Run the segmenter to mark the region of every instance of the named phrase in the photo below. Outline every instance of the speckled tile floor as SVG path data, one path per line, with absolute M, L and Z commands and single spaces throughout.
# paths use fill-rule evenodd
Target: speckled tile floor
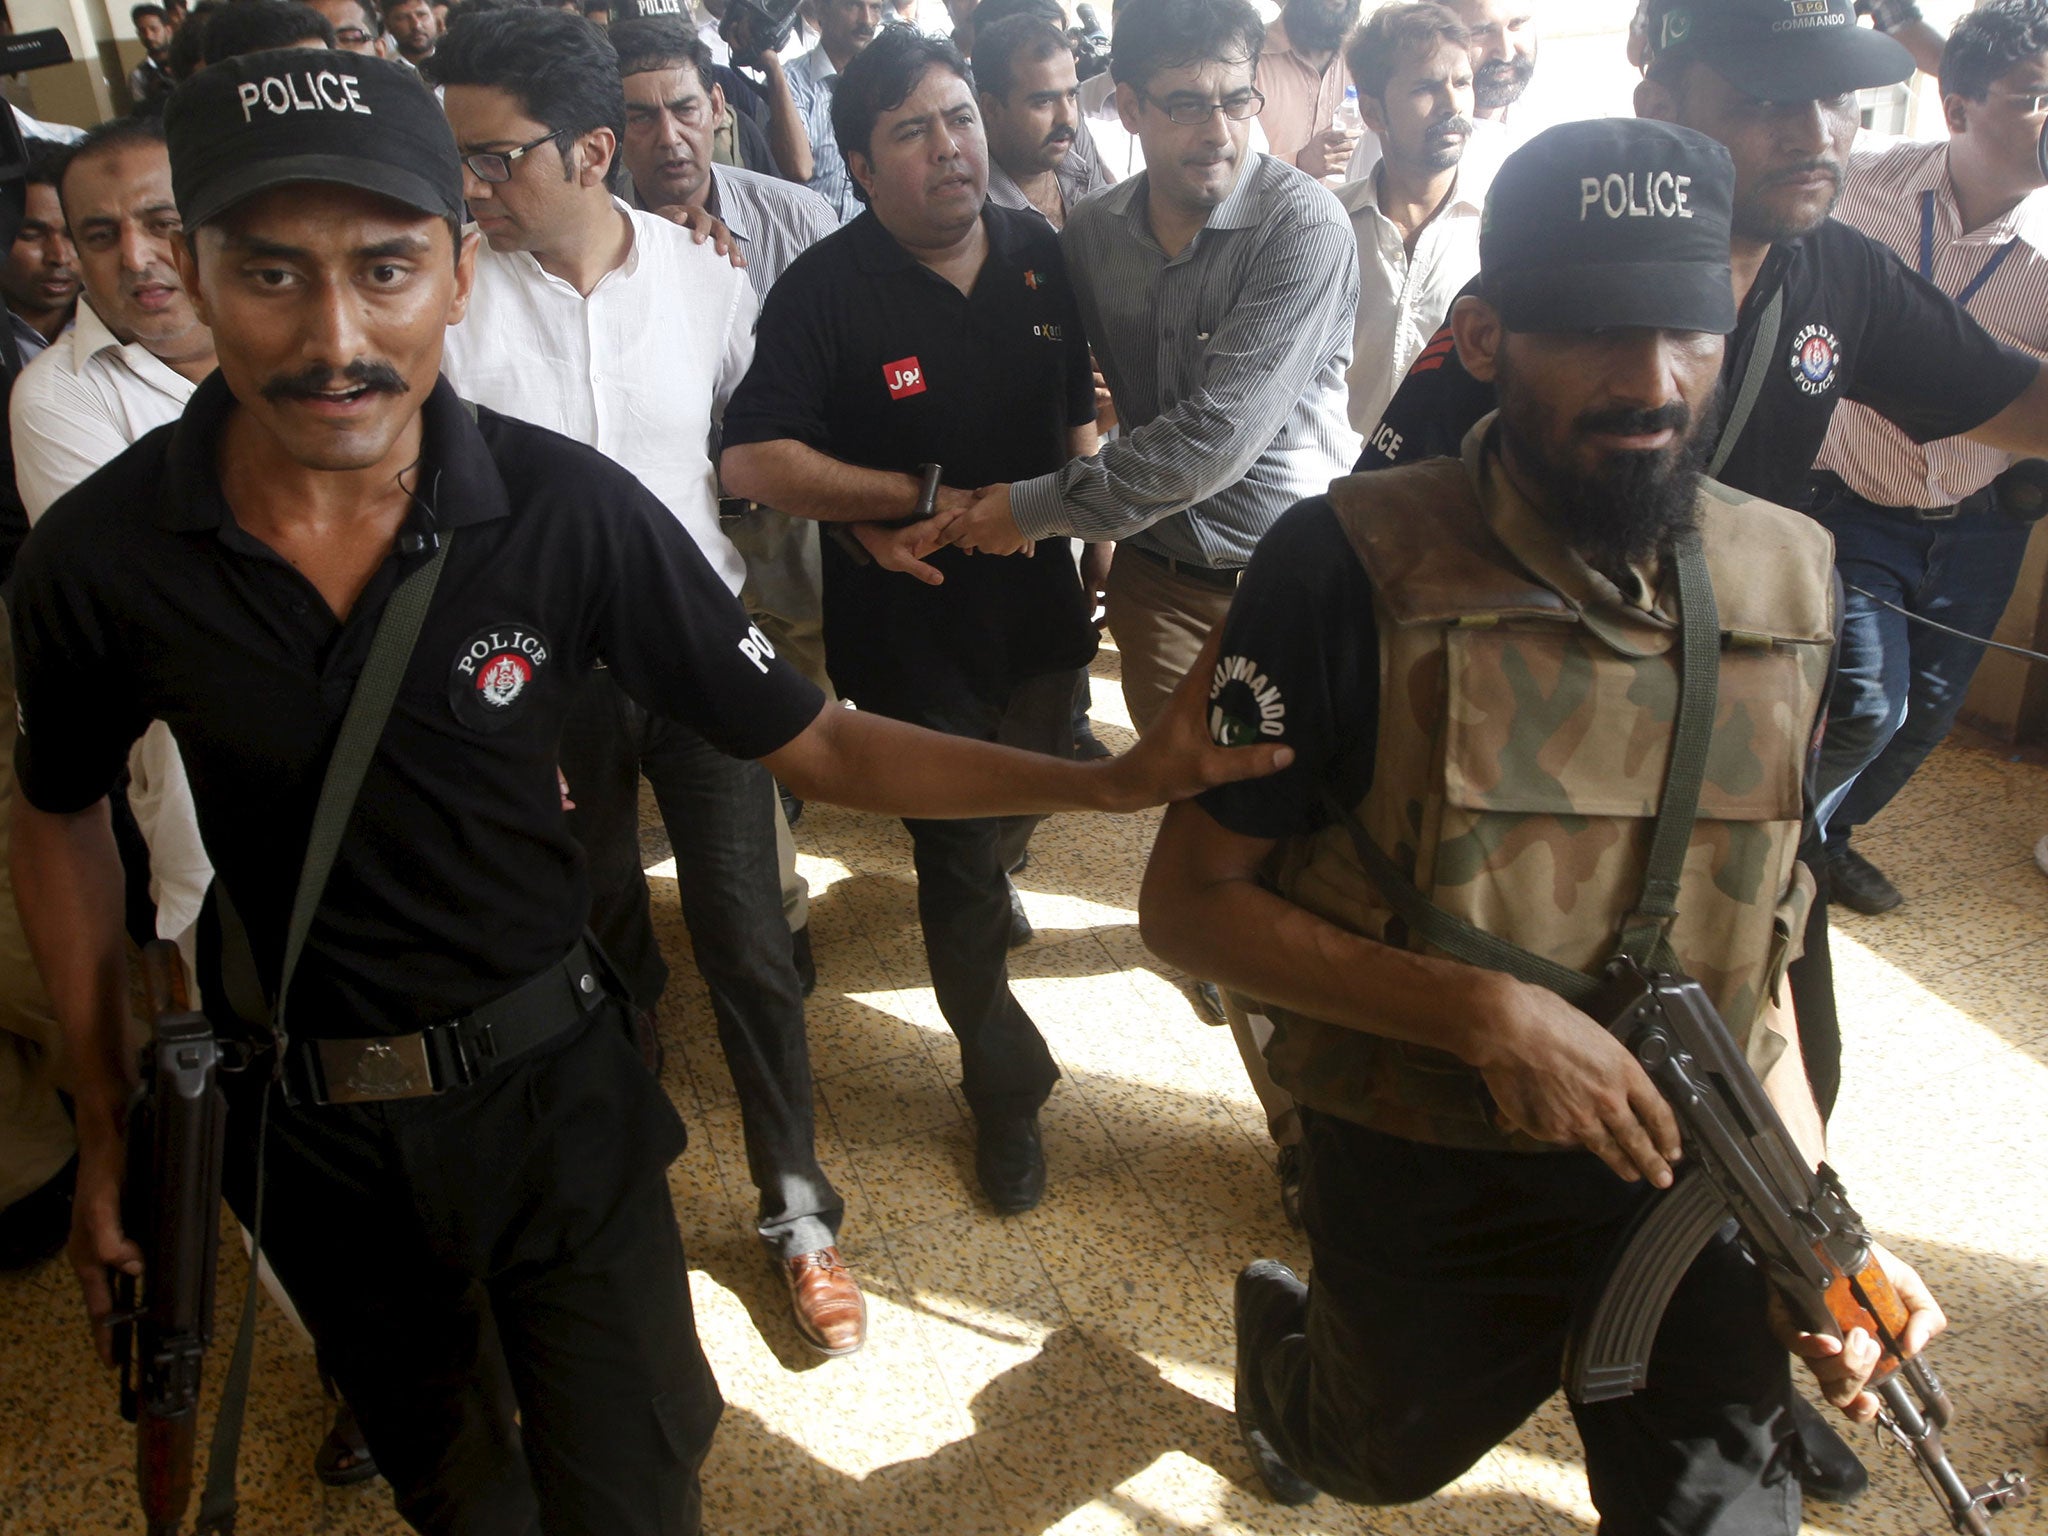
M 815 902 L 819 989 L 810 1009 L 822 1161 L 848 1199 L 844 1246 L 871 1297 L 871 1343 L 860 1355 L 821 1362 L 796 1344 L 777 1279 L 754 1243 L 737 1110 L 665 880 L 656 889 L 677 971 L 665 1012 L 672 1049 L 667 1081 L 694 1133 L 671 1178 L 692 1261 L 702 1336 L 730 1404 L 705 1474 L 706 1527 L 722 1536 L 967 1536 L 971 1533 L 1569 1533 L 1593 1526 L 1569 1421 L 1555 1401 L 1458 1483 L 1428 1503 L 1396 1511 L 1283 1510 L 1261 1499 L 1232 1432 L 1228 1295 L 1235 1268 L 1257 1255 L 1306 1258 L 1279 1215 L 1261 1121 L 1226 1034 L 1196 1017 L 1175 974 L 1142 950 L 1132 907 L 1153 818 L 1066 817 L 1042 827 L 1021 884 L 1039 938 L 1014 961 L 1018 990 L 1067 1073 L 1045 1114 L 1052 1185 L 1039 1211 L 1003 1222 L 971 1197 L 971 1126 L 956 1090 L 957 1056 L 925 985 L 906 838 L 895 824 L 814 805 L 798 828 Z M 1841 916 L 1835 938 L 1849 1062 L 1832 1152 L 1863 1212 L 1935 1285 L 1954 1321 L 1935 1358 L 1960 1406 L 1951 1450 L 1973 1481 L 2015 1464 L 2042 1474 L 2048 1413 L 2048 1207 L 2038 1180 L 2048 1088 L 2048 881 L 2031 864 L 2032 843 L 2048 828 L 2048 771 L 1966 743 L 1945 748 L 1862 844 L 1909 894 L 1909 906 L 1880 920 Z M 131 1450 L 87 1341 L 66 1269 L 0 1278 L 0 1534 L 139 1532 L 128 1483 Z M 267 1310 L 243 1473 L 243 1531 L 264 1536 L 401 1531 L 383 1488 L 322 1490 L 308 1464 L 325 1422 L 309 1349 Z M 1814 1510 L 1808 1531 L 1889 1536 L 1944 1528 L 1906 1461 L 1873 1451 L 1876 1487 L 1853 1511 Z M 1111 652 L 1099 663 L 1095 712 L 1105 741 L 1127 741 Z M 2006 1536 L 2048 1531 L 2047 1499 L 1998 1522 Z

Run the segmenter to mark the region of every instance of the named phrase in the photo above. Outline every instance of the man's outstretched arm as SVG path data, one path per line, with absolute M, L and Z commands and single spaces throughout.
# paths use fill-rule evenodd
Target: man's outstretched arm
M 1291 747 L 1223 748 L 1213 745 L 1205 720 L 1205 703 L 1221 637 L 1219 630 L 1183 680 L 1167 710 L 1132 750 L 1110 760 L 1076 762 L 923 729 L 869 713 L 827 705 L 801 734 L 763 760 L 796 795 L 896 816 L 933 819 L 1045 814 L 1070 810 L 1133 811 L 1190 797 L 1216 785 L 1271 774 L 1293 761 Z

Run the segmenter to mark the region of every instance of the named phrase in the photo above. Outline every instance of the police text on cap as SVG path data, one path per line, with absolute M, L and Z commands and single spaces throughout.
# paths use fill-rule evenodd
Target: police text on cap
M 352 112 L 364 115 L 375 115 L 360 97 L 358 76 L 327 70 L 304 70 L 240 83 L 237 91 L 247 125 L 259 106 L 278 117 L 294 112 Z
M 1665 171 L 1610 173 L 1603 177 L 1591 176 L 1581 177 L 1580 223 L 1585 221 L 1590 210 L 1597 207 L 1610 219 L 1629 217 L 1671 217 L 1690 219 L 1695 216 L 1687 201 L 1692 176 Z

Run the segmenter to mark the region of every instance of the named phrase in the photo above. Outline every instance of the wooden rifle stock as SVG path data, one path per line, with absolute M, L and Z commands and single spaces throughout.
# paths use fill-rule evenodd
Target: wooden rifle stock
M 1870 1387 L 1882 1403 L 1879 1423 L 1908 1450 L 1958 1532 L 1988 1536 L 1988 1517 L 2024 1499 L 2028 1480 L 2016 1470 L 1975 1488 L 1964 1484 L 1948 1459 L 1939 1434 L 1953 1419 L 1953 1405 L 1924 1361 L 1902 1357 L 1908 1309 L 1876 1259 L 1873 1241 L 1832 1169 L 1809 1167 L 1705 991 L 1687 976 L 1643 973 L 1625 962 L 1616 967 L 1608 995 L 1591 1005 L 1670 1103 L 1682 1131 L 1685 1157 L 1672 1188 L 1645 1201 L 1590 1289 L 1567 1342 L 1564 1385 L 1573 1402 L 1595 1402 L 1627 1395 L 1645 1386 L 1651 1345 L 1672 1291 L 1699 1251 L 1730 1218 L 1802 1331 L 1839 1338 L 1861 1327 L 1884 1352 Z

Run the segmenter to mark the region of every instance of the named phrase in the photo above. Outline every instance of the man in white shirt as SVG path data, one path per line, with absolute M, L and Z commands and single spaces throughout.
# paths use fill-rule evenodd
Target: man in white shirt
M 808 133 L 811 164 L 805 167 L 783 167 L 795 179 L 802 180 L 832 203 L 844 223 L 857 216 L 862 208 L 838 145 L 831 118 L 831 103 L 838 75 L 859 51 L 867 46 L 884 19 L 884 0 L 815 0 L 820 35 L 818 45 L 797 59 L 787 72 L 790 91 Z
M 1479 268 L 1479 231 L 1488 178 L 1485 167 L 1464 164 L 1473 126 L 1474 78 L 1463 25 L 1449 8 L 1435 3 L 1392 4 L 1377 11 L 1353 37 L 1348 52 L 1363 115 L 1382 151 L 1374 172 L 1339 192 L 1358 241 L 1360 288 L 1352 364 L 1347 374 L 1349 421 L 1361 437 L 1372 432 L 1399 382 L 1443 320 L 1455 296 Z
M 751 361 L 757 303 L 747 277 L 671 222 L 622 203 L 609 190 L 627 112 L 614 48 L 586 23 L 558 12 L 517 10 L 468 17 L 442 41 L 430 68 L 465 164 L 464 199 L 485 240 L 465 321 L 449 331 L 442 369 L 465 397 L 553 429 L 604 452 L 632 471 L 679 521 L 735 595 L 743 588 L 745 562 L 720 527 L 711 445 L 714 424 Z M 844 1206 L 817 1162 L 803 1005 L 777 878 L 773 779 L 765 767 L 726 756 L 685 725 L 646 714 L 600 671 L 588 682 L 564 732 L 560 760 L 575 807 L 569 822 L 589 854 L 593 927 L 640 1010 L 652 1010 L 668 974 L 654 941 L 638 838 L 639 777 L 652 782 L 676 857 L 679 896 L 740 1102 L 752 1175 L 760 1192 L 757 1227 L 788 1283 L 799 1334 L 820 1353 L 847 1354 L 865 1339 L 865 1305 L 835 1246 Z M 774 649 L 754 630 L 764 661 Z
M 178 282 L 170 249 L 181 226 L 173 199 L 168 155 L 156 120 L 120 119 L 91 131 L 66 162 L 58 189 L 64 216 L 77 249 L 84 294 L 72 328 L 23 371 L 12 392 L 9 410 L 17 483 L 31 524 L 58 498 L 150 431 L 177 419 L 198 382 L 214 369 L 213 342 Z M 129 804 L 149 850 L 158 935 L 178 941 L 192 963 L 194 929 L 213 872 L 202 846 L 181 759 L 167 728 L 158 721 L 131 753 Z

